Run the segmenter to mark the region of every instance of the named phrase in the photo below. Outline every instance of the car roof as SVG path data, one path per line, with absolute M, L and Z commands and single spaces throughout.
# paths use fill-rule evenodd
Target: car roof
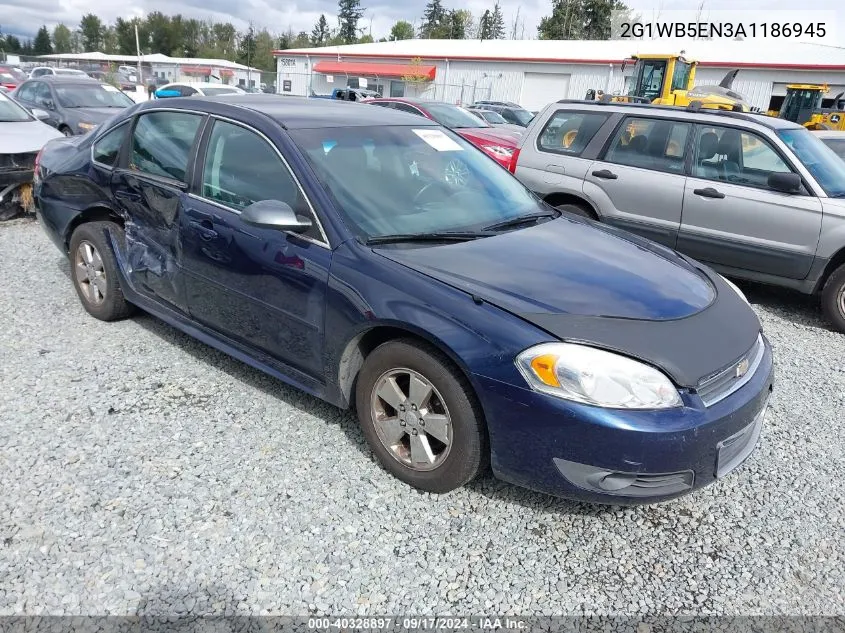
M 226 106 L 228 116 L 238 119 L 237 110 L 248 110 L 263 114 L 273 119 L 287 129 L 308 129 L 322 127 L 372 127 L 389 125 L 418 127 L 437 126 L 435 122 L 417 115 L 389 109 L 373 107 L 363 102 L 352 102 L 257 93 L 207 96 L 175 97 L 166 99 L 166 107 L 222 114 L 218 107 L 210 108 L 211 104 Z M 137 112 L 163 107 L 159 99 L 140 103 Z
M 705 120 L 712 123 L 724 123 L 726 119 L 742 120 L 775 130 L 784 129 L 803 129 L 802 125 L 783 119 L 756 112 L 739 112 L 727 110 L 721 110 L 690 106 L 686 107 L 657 105 L 640 103 L 627 103 L 621 102 L 563 99 L 546 107 L 564 105 L 595 110 L 605 110 L 630 114 L 640 113 L 645 115 L 649 114 L 695 121 Z
M 187 86 L 196 88 L 219 87 L 242 89 L 238 86 L 229 85 L 220 83 L 206 82 L 179 81 L 175 82 L 171 82 L 162 87 L 171 86 Z
M 86 74 L 87 75 L 70 75 L 60 76 L 52 75 L 45 75 L 30 79 L 29 81 L 46 81 L 52 84 L 64 84 L 89 85 L 100 85 L 100 82 Z
M 390 101 L 406 103 L 424 108 L 428 106 L 442 106 L 463 107 L 452 103 L 441 101 L 419 99 L 402 97 L 403 98 L 381 98 L 376 101 Z

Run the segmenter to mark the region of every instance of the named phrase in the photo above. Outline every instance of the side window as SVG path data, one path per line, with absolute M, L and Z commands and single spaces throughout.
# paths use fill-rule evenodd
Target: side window
M 44 82 L 35 82 L 34 87 L 34 102 L 40 105 L 44 105 L 53 100 L 52 94 L 49 87 Z
M 181 96 L 190 96 L 196 94 L 197 94 L 197 90 L 189 86 L 181 86 L 179 88 Z
M 688 138 L 691 131 L 691 124 L 661 119 L 637 118 L 630 117 L 625 119 L 615 134 L 604 160 L 612 163 L 679 174 L 684 174 L 684 156 Z
M 121 147 L 126 136 L 129 126 L 128 122 L 120 125 L 107 133 L 101 137 L 93 144 L 92 151 L 93 158 L 96 162 L 110 167 L 114 167 L 118 159 Z
M 371 105 L 374 105 L 387 108 L 391 108 L 392 104 L 391 102 L 376 102 Z
M 27 101 L 33 101 L 35 96 L 35 82 L 26 82 L 20 89 L 19 96 L 20 100 Z
M 238 125 L 218 120 L 214 123 L 205 157 L 202 182 L 202 196 L 237 210 L 241 209 L 255 202 L 265 200 L 276 200 L 287 203 L 297 214 L 313 217 L 311 210 L 292 174 L 271 145 L 256 133 Z M 314 228 L 308 235 L 319 239 L 319 231 Z
M 202 117 L 201 115 L 179 112 L 152 112 L 138 117 L 132 137 L 132 149 L 129 168 L 139 171 L 184 182 L 192 148 Z
M 420 116 L 423 116 L 421 112 L 417 109 L 411 105 L 399 102 L 393 102 L 393 107 L 398 110 Z
M 696 142 L 696 155 L 693 168 L 693 175 L 697 177 L 768 189 L 768 178 L 771 173 L 788 173 L 792 171 L 789 167 L 765 139 L 753 133 L 717 126 L 701 126 L 698 131 Z
M 601 127 L 607 119 L 607 115 L 603 114 L 577 112 L 570 110 L 559 110 L 550 118 L 541 132 L 538 139 L 538 146 L 540 150 L 564 154 L 579 155 Z M 505 116 L 507 110 L 503 110 L 501 114 Z

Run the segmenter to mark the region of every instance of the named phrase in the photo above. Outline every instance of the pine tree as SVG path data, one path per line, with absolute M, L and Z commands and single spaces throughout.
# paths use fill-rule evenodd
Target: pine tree
M 492 22 L 492 39 L 503 39 L 505 36 L 505 23 L 503 14 L 498 0 L 494 6 L 494 10 L 491 18 Z
M 34 55 L 45 55 L 54 53 L 49 33 L 45 24 L 41 26 L 38 31 L 33 42 Z
M 420 30 L 421 37 L 426 38 L 434 38 L 443 36 L 442 30 L 447 17 L 447 12 L 442 5 L 441 0 L 431 0 L 425 7 L 423 15 L 423 23 Z
M 479 36 L 481 40 L 487 40 L 494 39 L 493 23 L 491 11 L 489 9 L 485 11 L 480 20 L 479 27 Z
M 310 42 L 313 46 L 318 47 L 324 46 L 327 42 L 329 35 L 329 27 L 325 15 L 321 13 L 320 17 L 312 31 Z
M 340 37 L 344 44 L 351 44 L 357 42 L 358 31 L 357 27 L 359 19 L 364 15 L 364 10 L 360 5 L 360 0 L 339 0 L 338 5 L 339 9 L 338 13 L 338 17 L 340 24 Z

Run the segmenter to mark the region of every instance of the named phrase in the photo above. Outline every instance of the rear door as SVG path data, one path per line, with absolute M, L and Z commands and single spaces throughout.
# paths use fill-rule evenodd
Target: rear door
M 797 172 L 787 159 L 763 137 L 751 131 L 724 126 L 698 126 L 696 133 L 696 152 L 684 197 L 683 220 L 677 249 L 702 261 L 734 269 L 752 271 L 795 279 L 805 279 L 813 262 L 821 231 L 822 207 L 820 200 L 805 190 L 800 193 L 785 193 L 769 189 L 767 181 L 770 174 L 776 172 Z
M 584 184 L 584 193 L 598 206 L 602 221 L 639 234 L 670 247 L 675 247 L 680 226 L 686 179 L 685 164 L 692 135 L 692 123 L 670 119 L 628 116 L 622 120 L 604 153 L 587 171 Z
M 199 113 L 169 110 L 145 112 L 137 117 L 134 123 L 125 164 L 112 172 L 111 188 L 114 199 L 127 218 L 125 224 L 126 246 L 125 255 L 129 281 L 136 291 L 165 305 L 187 313 L 182 270 L 182 254 L 180 228 L 198 138 L 205 116 Z

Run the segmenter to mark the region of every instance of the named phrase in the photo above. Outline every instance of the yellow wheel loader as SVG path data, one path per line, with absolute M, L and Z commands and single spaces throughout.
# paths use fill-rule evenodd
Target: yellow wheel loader
M 829 86 L 825 84 L 789 84 L 786 90 L 786 96 L 779 111 L 774 112 L 770 111 L 768 114 L 798 123 L 812 130 L 845 130 L 845 93 L 839 93 L 833 99 L 832 108 L 823 108 L 823 99 L 829 90 Z
M 751 107 L 741 95 L 731 90 L 732 84 L 739 70 L 731 70 L 718 85 L 694 86 L 696 68 L 698 62 L 685 59 L 682 55 L 633 55 L 634 71 L 628 80 L 625 95 L 604 95 L 599 91 L 592 89 L 587 92 L 587 100 L 608 100 L 612 102 L 636 102 L 685 107 L 695 102 L 699 102 L 702 108 L 741 111 L 752 111 Z M 623 71 L 629 62 L 627 60 L 623 65 Z

